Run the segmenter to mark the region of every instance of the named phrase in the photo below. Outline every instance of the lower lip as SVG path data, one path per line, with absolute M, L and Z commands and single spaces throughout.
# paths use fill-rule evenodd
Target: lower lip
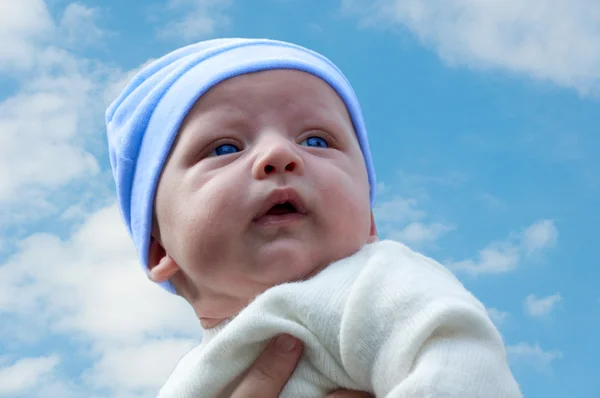
M 288 213 L 290 214 L 274 215 L 266 215 L 261 217 L 254 222 L 261 227 L 279 227 L 292 225 L 300 221 L 305 215 L 298 213 Z

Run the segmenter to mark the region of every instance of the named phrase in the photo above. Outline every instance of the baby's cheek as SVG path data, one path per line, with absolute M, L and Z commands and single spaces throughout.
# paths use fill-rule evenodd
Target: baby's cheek
M 329 214 L 329 233 L 328 239 L 333 240 L 331 243 L 337 246 L 342 254 L 347 255 L 351 254 L 365 244 L 368 238 L 370 227 L 370 202 L 368 192 L 363 192 L 360 183 L 356 183 L 352 186 L 353 181 L 350 179 L 348 184 L 344 184 L 342 187 L 327 197 L 327 208 L 326 210 Z
M 218 196 L 214 196 L 192 206 L 185 218 L 180 221 L 184 227 L 182 239 L 188 264 L 194 268 L 195 272 L 214 273 L 218 264 L 227 262 L 227 257 L 233 252 L 232 246 L 236 239 L 232 239 L 235 234 L 235 226 L 240 225 L 233 208 L 226 199 Z

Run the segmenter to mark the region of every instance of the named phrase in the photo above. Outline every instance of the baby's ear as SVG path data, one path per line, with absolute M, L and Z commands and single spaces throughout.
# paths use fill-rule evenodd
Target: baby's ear
M 159 241 L 153 237 L 151 237 L 148 260 L 149 274 L 150 279 L 156 283 L 165 282 L 181 269 L 176 262 L 167 254 L 165 249 Z

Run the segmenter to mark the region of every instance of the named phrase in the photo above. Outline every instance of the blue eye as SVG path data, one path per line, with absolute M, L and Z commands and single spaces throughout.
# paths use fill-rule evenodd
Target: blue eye
M 229 144 L 224 144 L 217 147 L 212 151 L 211 156 L 219 156 L 231 154 L 238 152 L 239 152 L 239 150 L 235 145 Z
M 314 136 L 302 141 L 300 145 L 312 147 L 327 148 L 328 144 L 326 140 L 320 137 Z

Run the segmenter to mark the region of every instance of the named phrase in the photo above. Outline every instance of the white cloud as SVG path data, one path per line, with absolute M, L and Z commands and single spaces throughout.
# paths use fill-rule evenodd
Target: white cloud
M 432 216 L 422 208 L 430 201 L 427 190 L 430 186 L 454 188 L 463 183 L 468 178 L 465 174 L 455 171 L 447 171 L 440 175 L 427 175 L 397 170 L 392 189 L 388 184 L 380 181 L 377 185 L 378 200 L 374 209 L 374 213 L 379 234 L 381 238 L 398 240 L 418 250 L 436 249 L 438 241 L 449 232 L 456 228 L 452 224 L 431 220 Z M 394 195 L 393 192 L 403 192 L 402 196 Z
M 2 339 L 12 341 L 8 349 L 19 353 L 19 347 L 34 346 L 42 338 L 61 336 L 85 343 L 78 348 L 93 361 L 81 378 L 72 382 L 87 386 L 111 390 L 110 396 L 118 397 L 145 391 L 149 397 L 166 378 L 177 361 L 200 337 L 199 322 L 190 306 L 180 298 L 163 291 L 148 280 L 140 268 L 132 243 L 122 223 L 117 207 L 113 205 L 89 215 L 79 229 L 67 240 L 48 234 L 35 234 L 20 242 L 18 251 L 0 266 L 0 319 L 11 319 L 11 327 Z M 64 358 L 72 357 L 72 352 L 58 353 Z M 29 331 L 22 340 L 19 330 Z
M 435 242 L 445 234 L 453 229 L 453 227 L 437 222 L 426 222 L 421 220 L 427 217 L 427 213 L 419 208 L 419 203 L 417 199 L 401 197 L 397 196 L 385 201 L 379 201 L 374 210 L 378 232 L 381 238 L 394 239 L 416 248 L 421 248 L 427 246 L 433 246 Z
M 560 293 L 558 293 L 545 297 L 539 298 L 532 294 L 526 297 L 524 303 L 524 307 L 527 314 L 534 317 L 538 317 L 546 315 L 550 313 L 555 307 L 559 303 L 563 300 L 563 299 Z
M 21 77 L 27 77 L 27 73 L 34 72 L 41 67 L 45 67 L 43 58 L 47 56 L 46 51 L 53 47 L 63 48 L 67 46 L 75 46 L 80 47 L 92 44 L 98 44 L 107 33 L 96 24 L 98 9 L 88 7 L 80 3 L 69 3 L 65 9 L 59 22 L 53 20 L 45 0 L 23 0 L 17 1 L 1 0 L 0 29 L 0 70 L 6 70 Z
M 133 245 L 122 223 L 117 207 L 113 205 L 93 213 L 67 242 L 51 234 L 34 234 L 20 243 L 20 250 L 0 268 L 0 287 L 5 293 L 0 304 L 0 311 L 19 315 L 26 319 L 28 313 L 44 313 L 54 331 L 63 332 L 82 332 L 87 336 L 110 342 L 137 341 L 142 337 L 155 332 L 178 331 L 193 328 L 194 322 L 190 323 L 190 312 L 180 299 L 159 289 L 148 281 L 139 266 Z M 29 297 L 27 301 L 18 299 L 24 296 Z
M 551 366 L 554 361 L 563 357 L 563 353 L 561 351 L 557 350 L 544 351 L 537 343 L 534 345 L 522 342 L 511 346 L 507 346 L 507 351 L 510 361 L 514 364 L 523 364 L 532 366 L 541 373 L 551 373 Z
M 213 35 L 218 28 L 228 26 L 229 20 L 224 11 L 231 5 L 231 0 L 168 0 L 168 7 L 169 9 L 177 12 L 180 16 L 178 19 L 170 23 L 159 31 L 159 37 L 167 39 L 173 39 L 182 40 L 188 42 L 198 40 Z
M 197 342 L 186 339 L 167 339 L 148 340 L 138 345 L 132 345 L 117 349 L 110 350 L 97 361 L 84 377 L 93 385 L 100 388 L 109 387 L 118 394 L 124 394 L 137 391 L 151 396 L 155 395 L 182 356 L 190 350 Z
M 51 377 L 53 371 L 60 361 L 58 357 L 54 356 L 46 356 L 48 357 L 28 358 L 24 358 L 19 360 L 12 364 L 5 367 L 0 367 L 0 397 L 4 396 L 6 397 L 19 395 L 33 390 L 41 384 L 48 381 Z
M 0 201 L 6 201 L 12 198 L 17 199 L 24 190 L 32 186 L 39 188 L 54 188 L 81 177 L 97 173 L 99 169 L 95 158 L 82 147 L 81 137 L 77 135 L 89 121 L 87 113 L 93 97 L 94 85 L 93 81 L 74 70 L 70 76 L 52 77 L 38 77 L 20 92 L 0 103 L 0 129 L 3 133 L 0 137 Z
M 107 32 L 97 26 L 96 20 L 98 19 L 99 9 L 88 7 L 80 3 L 71 3 L 66 6 L 58 26 L 61 33 L 61 41 L 70 46 L 74 46 L 79 47 L 89 45 L 96 45 L 106 36 Z
M 483 274 L 487 274 L 502 273 L 514 270 L 518 267 L 520 259 L 520 253 L 518 248 L 509 244 L 502 243 L 498 244 L 493 244 L 479 251 L 477 260 L 470 259 L 452 263 L 448 266 L 456 271 L 463 271 L 474 275 Z
M 425 216 L 425 212 L 417 208 L 418 204 L 417 200 L 412 198 L 395 197 L 389 200 L 378 203 L 374 210 L 374 215 L 383 222 L 405 222 L 411 220 L 421 219 Z
M 489 315 L 491 319 L 497 327 L 504 325 L 510 316 L 509 312 L 502 311 L 498 309 L 494 308 L 487 308 L 488 315 Z
M 541 221 L 530 226 L 523 233 L 522 244 L 524 248 L 528 253 L 533 253 L 548 248 L 554 247 L 558 238 L 558 231 L 552 220 L 541 220 Z
M 446 233 L 452 230 L 453 227 L 438 223 L 433 223 L 411 222 L 400 231 L 392 233 L 390 238 L 404 242 L 409 245 L 422 245 L 435 242 Z
M 103 115 L 105 107 L 104 91 L 122 78 L 123 72 L 79 56 L 64 47 L 74 40 L 82 46 L 101 39 L 105 33 L 95 24 L 98 11 L 77 3 L 67 4 L 59 24 L 53 20 L 44 1 L 25 0 L 1 3 L 3 12 L 0 16 L 0 68 L 9 71 L 6 77 L 16 79 L 17 90 L 0 99 L 0 197 L 0 232 L 11 226 L 21 226 L 63 211 L 54 196 L 60 197 L 64 202 L 75 200 L 67 194 L 85 196 L 100 190 L 100 184 L 105 183 L 99 176 L 100 167 L 92 153 L 103 150 L 95 133 L 103 128 Z M 63 189 L 79 183 L 87 184 L 83 194 Z M 18 56 L 10 49 L 14 45 L 23 52 Z
M 472 275 L 505 273 L 516 269 L 524 256 L 532 256 L 537 255 L 554 246 L 558 235 L 558 232 L 552 221 L 546 220 L 541 220 L 534 223 L 518 234 L 512 234 L 505 240 L 491 243 L 483 249 L 479 251 L 477 259 L 469 259 L 461 261 L 449 263 L 449 267 L 455 271 L 468 273 Z
M 0 29 L 0 70 L 7 69 L 14 71 L 23 68 L 28 68 L 33 65 L 39 44 L 47 41 L 54 33 L 54 25 L 44 0 L 23 0 L 17 1 L 1 0 Z
M 400 25 L 416 36 L 424 45 L 435 50 L 442 59 L 450 65 L 487 69 L 501 69 L 525 74 L 541 80 L 547 80 L 563 86 L 574 88 L 583 93 L 599 92 L 600 86 L 600 39 L 600 3 L 595 0 L 522 0 L 492 1 L 450 0 L 443 2 L 429 2 L 418 0 L 343 0 L 343 10 L 358 15 L 364 25 L 371 26 Z

